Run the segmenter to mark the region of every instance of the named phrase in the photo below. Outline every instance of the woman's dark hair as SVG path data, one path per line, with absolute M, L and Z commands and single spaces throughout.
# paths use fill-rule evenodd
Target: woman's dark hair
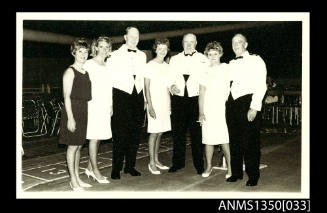
M 76 38 L 72 43 L 70 48 L 72 56 L 73 55 L 75 55 L 76 51 L 81 48 L 85 48 L 89 51 L 90 50 L 90 46 L 86 38 Z
M 167 47 L 168 52 L 170 49 L 170 43 L 168 39 L 166 38 L 158 38 L 156 39 L 155 40 L 155 41 L 153 45 L 153 50 L 155 54 L 157 47 L 157 46 L 163 44 L 161 45 L 166 45 Z

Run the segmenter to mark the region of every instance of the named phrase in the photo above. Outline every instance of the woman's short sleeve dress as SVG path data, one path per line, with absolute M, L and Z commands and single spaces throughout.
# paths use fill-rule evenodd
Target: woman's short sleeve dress
M 229 77 L 227 64 L 223 63 L 222 64 L 215 66 L 207 68 L 203 74 L 200 80 L 200 85 L 205 86 L 206 90 L 204 98 L 204 104 L 203 108 L 205 116 L 205 121 L 202 125 L 202 144 L 215 145 L 229 143 L 229 135 L 226 121 L 225 112 L 225 104 L 227 100 L 230 90 L 230 81 Z
M 112 138 L 111 123 L 112 97 L 112 81 L 110 69 L 108 64 L 102 66 L 92 59 L 89 60 L 84 63 L 84 69 L 88 71 L 92 85 L 92 100 L 88 102 L 88 114 L 87 133 L 86 138 L 91 139 L 104 140 Z
M 91 90 L 91 82 L 87 71 L 84 75 L 72 67 L 70 67 L 74 72 L 74 77 L 72 89 L 70 97 L 71 101 L 71 106 L 73 115 L 76 125 L 76 129 L 74 132 L 70 132 L 67 128 L 67 120 L 68 122 L 67 113 L 65 107 L 63 107 L 61 115 L 60 131 L 59 142 L 60 144 L 75 145 L 83 145 L 86 141 L 86 134 L 88 114 L 88 101 L 92 99 Z
M 154 119 L 149 115 L 149 111 L 147 110 L 148 123 L 148 127 L 147 129 L 148 133 L 157 133 L 169 131 L 171 130 L 170 109 L 170 96 L 168 88 L 168 64 L 164 62 L 161 64 L 155 61 L 151 61 L 147 63 L 145 72 L 143 77 L 150 79 L 150 93 L 151 97 L 152 105 L 156 114 L 156 119 Z

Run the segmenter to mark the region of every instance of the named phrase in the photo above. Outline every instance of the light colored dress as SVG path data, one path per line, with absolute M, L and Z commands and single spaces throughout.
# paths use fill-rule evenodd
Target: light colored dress
M 89 74 L 91 82 L 92 100 L 88 102 L 88 119 L 87 132 L 86 139 L 93 139 L 104 140 L 112 138 L 111 123 L 112 99 L 112 78 L 108 63 L 105 66 L 98 64 L 95 60 L 91 59 L 84 63 L 84 68 Z
M 148 125 L 148 130 L 147 128 L 148 133 L 157 133 L 169 131 L 171 130 L 170 109 L 170 96 L 168 88 L 168 80 L 169 76 L 168 65 L 165 61 L 161 64 L 152 60 L 152 61 L 148 62 L 145 70 L 144 77 L 150 79 L 150 92 L 152 104 L 156 115 L 156 119 L 154 119 L 149 115 L 149 111 L 147 109 Z
M 217 66 L 208 67 L 204 72 L 200 80 L 200 85 L 205 86 L 206 90 L 204 98 L 204 104 L 203 108 L 205 116 L 205 120 L 202 125 L 202 144 L 215 145 L 229 143 L 229 137 L 225 114 L 225 104 L 228 98 L 230 90 L 230 76 L 228 72 L 228 66 L 225 62 Z

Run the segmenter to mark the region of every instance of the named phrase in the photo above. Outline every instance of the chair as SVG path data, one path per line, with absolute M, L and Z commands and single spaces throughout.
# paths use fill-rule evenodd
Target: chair
M 47 134 L 47 130 L 46 123 L 48 115 L 43 102 L 39 97 L 34 97 L 36 98 L 27 99 L 23 100 L 22 112 L 22 131 L 23 137 L 27 137 L 26 138 L 42 136 Z
M 51 105 L 54 112 L 54 118 L 51 127 L 51 131 L 50 136 L 53 136 L 54 133 L 56 128 L 57 128 L 56 135 L 58 135 L 60 130 L 60 120 L 61 118 L 62 102 L 61 102 L 55 98 L 54 98 L 50 100 L 50 105 Z

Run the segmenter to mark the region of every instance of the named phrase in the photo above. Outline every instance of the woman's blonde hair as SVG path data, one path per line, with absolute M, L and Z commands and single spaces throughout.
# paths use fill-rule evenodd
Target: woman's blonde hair
M 96 47 L 98 47 L 99 42 L 102 42 L 103 41 L 108 43 L 109 45 L 110 51 L 109 49 L 110 53 L 112 49 L 112 42 L 111 38 L 110 38 L 106 36 L 102 36 L 98 37 L 99 38 L 93 40 L 91 47 L 91 54 L 89 54 L 93 57 L 95 57 L 97 54 Z
M 204 53 L 207 57 L 208 56 L 208 52 L 211 50 L 215 50 L 219 52 L 221 54 L 223 54 L 223 49 L 221 43 L 216 41 L 212 41 L 214 42 L 210 42 L 206 45 Z

